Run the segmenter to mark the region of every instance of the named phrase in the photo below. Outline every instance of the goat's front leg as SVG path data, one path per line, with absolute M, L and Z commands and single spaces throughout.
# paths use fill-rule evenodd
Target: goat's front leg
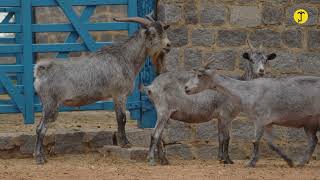
M 308 139 L 308 144 L 307 148 L 303 157 L 298 164 L 298 166 L 302 167 L 303 166 L 310 161 L 311 158 L 317 144 L 318 140 L 317 135 L 316 137 L 317 129 L 315 128 L 311 128 L 305 127 L 304 129 Z
M 269 147 L 274 151 L 282 158 L 285 160 L 290 167 L 294 167 L 292 166 L 294 165 L 292 160 L 276 145 L 273 142 L 272 125 L 269 125 L 265 127 L 265 136 Z
M 251 158 L 247 164 L 246 166 L 249 167 L 255 167 L 257 162 L 259 158 L 259 151 L 260 141 L 264 133 L 264 127 L 259 125 L 256 125 L 255 123 L 255 137 L 253 143 L 253 149 Z
M 168 165 L 169 163 L 169 162 L 166 156 L 163 145 L 162 140 L 162 138 L 161 135 L 157 144 L 158 153 L 158 157 L 160 161 L 161 166 L 162 165 Z
M 155 159 L 155 148 L 160 146 L 158 145 L 161 138 L 162 133 L 164 129 L 166 123 L 168 122 L 169 118 L 169 113 L 165 113 L 157 112 L 157 115 L 158 119 L 155 127 L 151 136 L 151 140 L 149 152 L 149 163 L 150 165 L 154 165 L 156 164 Z M 158 149 L 158 151 L 162 151 L 162 147 L 161 149 Z M 161 158 L 160 156 L 159 158 Z M 165 161 L 164 159 L 163 161 Z
M 48 123 L 53 122 L 55 121 L 58 115 L 58 106 L 56 102 L 52 100 L 44 99 L 46 100 L 42 102 L 43 104 L 43 111 L 41 120 L 37 127 L 36 132 L 37 136 L 36 141 L 34 152 L 35 159 L 37 164 L 43 164 L 47 161 L 45 157 L 45 154 L 43 146 L 43 140 L 45 136 L 47 129 L 47 127 Z
M 117 121 L 118 129 L 117 137 L 118 143 L 122 148 L 130 148 L 131 146 L 131 145 L 126 136 L 125 128 L 126 122 L 126 112 L 125 114 L 126 97 L 115 97 L 114 100 L 116 116 Z
M 228 116 L 221 116 L 219 120 L 218 119 L 218 124 L 219 142 L 219 153 L 223 153 L 219 156 L 221 156 L 219 160 L 223 162 L 225 164 L 233 164 L 234 162 L 230 159 L 229 154 L 229 149 L 230 135 L 230 131 L 232 118 L 231 118 Z

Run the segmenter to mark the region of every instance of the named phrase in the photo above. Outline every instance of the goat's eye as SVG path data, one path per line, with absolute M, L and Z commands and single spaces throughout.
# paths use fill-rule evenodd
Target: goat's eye
M 197 77 L 200 78 L 202 77 L 202 74 L 197 74 Z

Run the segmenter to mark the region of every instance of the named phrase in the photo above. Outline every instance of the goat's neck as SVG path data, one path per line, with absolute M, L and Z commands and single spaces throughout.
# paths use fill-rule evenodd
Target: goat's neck
M 144 32 L 139 31 L 136 35 L 136 36 L 129 40 L 125 46 L 123 48 L 123 53 L 127 59 L 129 64 L 133 66 L 134 70 L 134 74 L 135 76 L 139 73 L 143 66 L 145 62 L 148 55 L 146 45 L 146 36 L 142 33 Z
M 242 107 L 248 107 L 251 103 L 251 101 L 253 97 L 253 93 L 251 93 L 251 89 L 254 88 L 249 85 L 250 81 L 243 81 L 234 79 L 223 75 L 215 74 L 212 78 L 212 79 L 215 83 L 214 87 L 210 87 L 214 89 L 216 88 L 219 91 L 229 96 L 230 96 L 236 101 L 242 105 Z
M 249 65 L 250 66 L 247 66 L 244 73 L 240 78 L 240 80 L 245 81 L 247 81 L 252 80 L 257 78 L 254 72 L 253 71 L 253 67 Z

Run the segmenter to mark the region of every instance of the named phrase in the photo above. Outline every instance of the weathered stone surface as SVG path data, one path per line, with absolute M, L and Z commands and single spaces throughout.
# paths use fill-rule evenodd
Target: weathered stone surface
M 211 1 L 205 0 L 203 0 L 201 5 L 200 12 L 200 23 L 204 24 L 221 25 L 225 23 L 226 21 L 226 17 L 227 11 L 225 6 L 221 5 L 217 5 L 217 3 Z
M 106 156 L 110 156 L 123 159 L 126 160 L 128 160 L 140 162 L 145 162 L 147 159 L 148 152 L 148 148 L 138 147 L 126 148 L 122 148 L 118 146 L 104 146 L 104 147 L 99 149 L 98 151 L 102 154 Z
M 97 148 L 103 147 L 105 145 L 113 145 L 114 142 L 113 141 L 115 134 L 114 132 L 110 131 L 100 131 L 96 132 L 88 132 L 84 134 L 83 138 L 83 142 L 84 142 L 88 143 L 90 147 L 94 149 Z
M 168 31 L 168 37 L 170 40 L 172 44 L 172 46 L 176 47 L 180 47 L 185 45 L 188 44 L 188 32 L 186 27 L 184 26 L 177 28 L 170 28 Z
M 242 27 L 255 27 L 261 24 L 261 11 L 258 7 L 254 6 L 231 6 L 230 11 L 230 22 L 233 26 L 234 25 Z
M 177 70 L 182 69 L 182 66 L 180 62 L 180 48 L 172 48 L 168 54 L 166 55 L 165 62 L 165 68 L 169 71 L 173 71 Z
M 173 120 L 169 120 L 169 121 L 165 129 L 164 130 L 163 135 L 162 135 L 164 143 L 167 144 L 176 143 L 174 142 L 188 141 L 192 139 L 192 130 L 190 126 L 188 124 Z
M 185 23 L 188 24 L 197 24 L 199 22 L 198 18 L 198 14 L 196 13 L 198 13 L 195 0 L 187 0 L 184 5 L 183 11 L 184 15 Z
M 200 49 L 191 48 L 187 48 L 187 50 L 186 48 L 184 52 L 185 68 L 188 69 L 192 69 L 194 67 L 200 66 L 202 63 L 202 53 Z
M 23 135 L 20 137 L 23 143 L 23 144 L 20 145 L 20 152 L 23 154 L 31 155 L 33 154 L 36 140 L 36 136 L 34 135 Z
M 264 47 L 277 48 L 281 47 L 281 34 L 278 32 L 268 29 L 260 29 L 256 30 L 252 33 L 249 36 L 250 41 L 255 48 L 259 47 L 261 43 L 263 46 Z
M 315 7 L 309 5 L 303 4 L 297 4 L 287 8 L 286 17 L 286 23 L 289 25 L 294 25 L 301 26 L 301 25 L 297 24 L 294 20 L 293 16 L 295 11 L 299 9 L 303 9 L 307 11 L 309 16 L 308 21 L 302 25 L 302 26 L 316 25 L 318 22 L 318 9 Z
M 11 149 L 15 147 L 15 142 L 14 144 L 13 139 L 11 135 L 10 134 L 6 135 L 7 134 L 2 134 L 0 137 L 0 150 L 7 150 Z
M 217 121 L 215 120 L 213 120 L 205 123 L 197 124 L 195 128 L 195 137 L 197 140 L 208 141 L 213 141 L 217 140 L 218 134 L 217 135 L 218 130 L 217 125 Z
M 254 130 L 253 123 L 247 120 L 243 120 L 243 119 L 240 120 L 239 121 L 237 117 L 232 123 L 232 141 L 239 140 L 245 140 L 251 142 L 252 139 L 254 134 Z
M 187 145 L 183 144 L 175 144 L 171 145 L 166 145 L 165 148 L 167 155 L 172 157 L 185 159 L 186 160 L 190 160 L 194 158 L 191 148 Z
M 284 10 L 282 7 L 275 6 L 265 5 L 262 10 L 262 22 L 265 24 L 281 24 L 284 19 L 285 19 L 285 15 Z
M 194 29 L 192 32 L 192 45 L 195 46 L 204 46 L 209 47 L 214 44 L 213 30 L 211 29 Z
M 315 74 L 319 75 L 320 73 L 319 68 L 320 70 L 320 53 L 303 53 L 298 55 L 298 63 L 301 70 L 306 74 Z
M 311 49 L 320 49 L 320 30 L 318 30 L 312 29 L 314 30 L 310 30 L 308 33 L 308 48 Z
M 205 54 L 205 58 L 203 58 L 207 61 L 208 60 L 216 60 L 209 66 L 216 69 L 229 70 L 231 71 L 234 70 L 236 58 L 236 52 L 232 50 L 226 50 L 224 51 L 214 52 Z
M 222 47 L 231 46 L 238 46 L 243 45 L 246 43 L 247 35 L 245 31 L 241 30 L 219 30 L 218 33 L 218 41 L 217 39 L 218 46 Z
M 282 32 L 282 43 L 291 48 L 300 48 L 302 47 L 303 35 L 301 30 L 290 29 Z
M 126 133 L 127 137 L 129 141 L 132 145 L 132 146 L 139 147 L 148 147 L 150 146 L 151 134 L 152 130 L 150 129 L 136 129 L 134 130 L 128 130 Z
M 253 4 L 257 3 L 258 0 L 238 0 L 236 1 L 237 3 L 242 5 L 243 4 Z
M 182 20 L 182 7 L 176 4 L 172 3 L 168 4 L 160 4 L 159 7 L 159 14 L 160 20 L 166 23 L 176 23 Z
M 84 152 L 85 148 L 82 142 L 83 142 L 83 140 L 84 132 L 71 132 L 73 133 L 56 134 L 55 139 L 54 152 L 58 154 L 64 153 L 79 152 Z
M 272 71 L 275 71 L 283 73 L 294 73 L 299 71 L 298 66 L 297 60 L 297 56 L 294 54 L 290 52 L 280 52 L 275 54 L 277 54 L 277 56 L 275 60 L 269 61 L 271 66 Z
M 195 145 L 194 150 L 195 148 L 195 157 L 198 159 L 207 160 L 216 159 L 218 152 L 218 146 L 205 144 L 198 144 L 200 145 Z

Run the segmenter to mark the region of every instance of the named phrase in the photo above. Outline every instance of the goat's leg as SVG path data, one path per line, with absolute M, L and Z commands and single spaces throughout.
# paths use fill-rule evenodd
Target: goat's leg
M 218 120 L 218 140 L 219 144 L 218 151 L 218 159 L 221 163 L 222 162 L 224 161 L 223 157 L 224 141 L 223 141 L 224 139 L 222 131 L 221 119 L 219 117 Z
M 164 151 L 163 146 L 162 139 L 161 136 L 157 144 L 158 153 L 158 157 L 160 161 L 160 164 L 163 165 L 168 165 L 169 163 L 169 162 Z
M 278 146 L 273 143 L 273 142 L 272 125 L 267 125 L 269 126 L 265 127 L 265 136 L 269 147 L 274 151 L 282 158 L 286 161 L 289 166 L 292 167 L 294 166 L 294 164 L 291 158 L 288 157 Z
M 37 136 L 36 141 L 34 153 L 35 159 L 37 164 L 44 164 L 46 161 L 45 154 L 43 146 L 43 140 L 47 131 L 48 127 L 47 128 L 48 123 L 53 122 L 55 121 L 58 115 L 58 105 L 55 101 L 51 100 L 45 100 L 47 101 L 43 101 L 43 111 L 41 120 L 37 127 L 36 132 Z
M 303 166 L 310 161 L 311 158 L 317 144 L 318 140 L 317 136 L 316 135 L 317 129 L 313 128 L 311 128 L 305 127 L 304 129 L 308 139 L 308 145 L 304 155 L 302 159 L 299 161 L 298 166 Z
M 219 152 L 220 150 L 220 136 L 222 136 L 222 148 L 221 146 L 222 152 L 222 159 L 221 161 L 225 164 L 233 164 L 234 162 L 230 159 L 229 154 L 229 148 L 230 134 L 231 118 L 222 117 L 222 118 L 223 119 L 219 120 L 218 127 L 219 130 L 218 130 L 221 135 L 219 135 Z
M 118 134 L 117 132 L 118 139 L 118 144 L 123 148 L 130 148 L 131 146 L 131 145 L 126 136 L 125 128 L 126 122 L 126 112 L 125 114 L 126 107 L 125 109 L 126 101 L 126 97 L 114 97 L 114 101 L 115 107 L 116 116 L 118 128 Z
M 153 131 L 151 138 L 151 140 L 149 152 L 149 164 L 151 165 L 155 165 L 155 150 L 158 144 L 162 134 L 163 130 L 165 126 L 165 125 L 169 119 L 169 118 L 168 114 L 158 112 L 157 115 L 158 119 L 154 130 Z M 160 151 L 159 148 L 158 151 Z
M 263 126 L 259 126 L 255 125 L 255 138 L 253 142 L 253 149 L 251 158 L 247 164 L 246 166 L 249 167 L 255 167 L 256 164 L 259 158 L 259 151 L 260 141 L 262 137 L 264 132 L 264 128 Z

